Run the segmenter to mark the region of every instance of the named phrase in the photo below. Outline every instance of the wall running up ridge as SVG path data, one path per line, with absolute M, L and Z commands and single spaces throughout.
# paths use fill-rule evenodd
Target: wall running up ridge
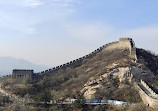
M 96 50 L 89 54 L 80 58 L 69 62 L 61 65 L 59 66 L 53 67 L 55 68 L 50 69 L 37 73 L 39 75 L 48 74 L 56 71 L 62 68 L 70 67 L 82 61 L 87 58 L 90 58 L 94 56 L 98 53 L 102 51 L 112 51 L 116 49 L 129 49 L 131 58 L 133 58 L 134 61 L 137 61 L 136 50 L 135 44 L 133 40 L 130 38 L 120 38 L 119 41 L 109 43 L 100 47 Z
M 135 81 L 135 86 L 138 90 L 141 98 L 142 98 L 143 102 L 150 107 L 154 108 L 158 108 L 158 97 L 157 99 L 158 95 L 145 83 L 142 79 L 138 85 Z
M 102 46 L 97 49 L 91 53 L 87 55 L 77 59 L 61 65 L 38 73 L 34 73 L 32 78 L 31 79 L 33 80 L 37 78 L 45 75 L 49 75 L 53 74 L 58 71 L 58 70 L 67 68 L 71 67 L 74 68 L 79 66 L 83 64 L 82 63 L 83 60 L 92 58 L 98 53 L 102 51 L 104 52 L 105 51 L 113 51 L 117 49 L 129 49 L 130 53 L 130 57 L 135 61 L 137 60 L 136 54 L 136 50 L 134 42 L 131 38 L 120 38 L 119 41 L 113 42 Z M 12 76 L 13 79 L 18 80 L 20 79 L 19 74 L 20 73 L 13 73 Z M 27 79 L 28 78 L 27 76 L 29 76 L 30 77 L 28 72 L 28 75 L 26 73 L 24 74 L 21 73 L 21 75 L 26 75 L 24 76 L 23 76 L 23 80 Z M 17 72 L 25 72 L 27 71 L 21 70 L 17 70 Z M 21 81 L 21 83 L 24 82 L 26 81 Z
M 137 61 L 136 50 L 135 44 L 133 40 L 130 38 L 120 38 L 118 42 L 115 42 L 110 45 L 103 50 L 106 51 L 110 51 L 108 50 L 112 51 L 116 49 L 129 49 L 131 58 L 132 58 L 136 61 Z

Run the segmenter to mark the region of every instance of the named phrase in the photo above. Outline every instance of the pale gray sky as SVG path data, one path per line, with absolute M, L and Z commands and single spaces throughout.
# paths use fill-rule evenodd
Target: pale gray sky
M 141 47 L 152 51 L 158 53 L 157 40 L 158 42 L 158 18 L 157 20 L 158 1 L 154 0 L 151 1 L 147 0 L 99 0 L 100 1 L 94 0 L 10 0 L 0 0 L 0 56 L 7 56 L 17 58 L 22 58 L 28 60 L 37 64 L 42 64 L 51 66 L 55 66 L 69 61 L 78 58 L 87 54 L 101 46 L 109 42 L 118 40 L 121 37 L 129 37 L 133 38 L 136 43 L 136 47 Z

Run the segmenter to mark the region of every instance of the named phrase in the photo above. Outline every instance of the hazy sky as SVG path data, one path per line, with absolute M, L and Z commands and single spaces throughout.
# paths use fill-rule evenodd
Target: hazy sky
M 7 56 L 17 58 L 22 58 L 38 64 L 43 64 L 51 66 L 55 66 L 64 63 L 82 56 L 87 54 L 106 43 L 117 40 L 121 37 L 129 37 L 133 38 L 136 43 L 136 46 L 148 49 L 158 54 L 158 0 L 0 0 L 0 56 Z

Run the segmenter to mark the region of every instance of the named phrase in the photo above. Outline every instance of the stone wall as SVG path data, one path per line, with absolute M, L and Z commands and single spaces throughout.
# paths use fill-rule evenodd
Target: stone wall
M 72 67 L 80 65 L 80 61 L 81 62 L 85 59 L 91 58 L 97 54 L 97 53 L 102 51 L 102 49 L 103 49 L 110 45 L 111 44 L 113 43 L 109 43 L 109 44 L 104 45 L 95 50 L 89 54 L 88 54 L 85 56 L 79 58 L 66 63 L 52 68 L 41 72 L 35 74 L 41 75 L 50 73 L 55 72 L 58 70 L 62 69 L 63 68 Z
M 89 59 L 93 57 L 98 53 L 102 51 L 112 51 L 118 49 L 129 49 L 130 53 L 130 56 L 134 59 L 136 60 L 136 51 L 134 41 L 130 38 L 120 38 L 120 40 L 118 41 L 109 43 L 100 47 L 89 54 L 85 56 L 81 57 L 77 59 L 66 63 L 52 68 L 38 73 L 36 73 L 34 74 L 31 70 L 31 72 L 27 70 L 13 70 L 13 74 L 12 75 L 13 79 L 20 83 L 21 81 L 21 83 L 27 81 L 28 79 L 32 80 L 30 79 L 36 79 L 37 77 L 41 77 L 45 75 L 50 75 L 57 72 L 58 70 L 67 68 L 69 67 L 74 68 L 79 66 L 82 65 L 82 61 L 86 59 Z M 26 74 L 27 73 L 29 74 Z
M 64 69 L 68 67 L 73 67 L 81 65 L 82 61 L 85 59 L 94 57 L 96 54 L 102 51 L 112 51 L 118 49 L 129 49 L 130 53 L 130 55 L 134 60 L 135 61 L 137 60 L 136 51 L 135 45 L 134 41 L 130 38 L 120 38 L 119 41 L 109 43 L 100 47 L 91 53 L 87 55 L 77 59 L 61 65 L 55 67 L 41 72 L 35 74 L 39 75 L 43 75 L 47 74 L 54 73 L 59 70 L 62 69 Z
M 146 84 L 141 78 L 141 84 L 150 92 L 152 97 L 158 99 L 158 95 Z
M 144 103 L 145 104 L 149 106 L 150 107 L 154 108 L 158 108 L 158 99 L 154 97 L 153 96 L 151 92 L 151 95 L 147 94 L 148 93 L 144 91 L 140 86 L 141 85 L 139 85 L 135 82 L 134 84 L 136 88 L 137 88 L 142 99 Z M 148 91 L 151 90 L 144 81 L 141 80 L 141 84 L 146 88 L 147 88 Z M 153 92 L 153 91 L 152 90 L 152 92 Z M 155 95 L 155 94 L 154 93 L 154 95 Z
M 125 49 L 128 49 L 130 51 L 130 55 L 132 59 L 133 58 L 135 62 L 137 61 L 136 50 L 135 44 L 133 40 L 130 38 L 120 38 L 119 41 L 111 43 L 109 43 L 111 44 L 107 46 L 104 50 L 105 51 L 112 51 L 118 49 L 123 49 L 121 50 Z
M 15 83 L 26 83 L 28 81 L 32 81 L 33 79 L 34 74 L 33 70 L 29 70 L 23 69 L 24 70 L 18 69 L 14 69 L 12 73 L 12 79 L 14 82 Z

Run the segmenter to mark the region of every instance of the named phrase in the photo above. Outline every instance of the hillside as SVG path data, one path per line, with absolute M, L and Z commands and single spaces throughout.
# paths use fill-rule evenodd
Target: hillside
M 158 56 L 156 56 L 156 55 L 151 53 L 150 51 L 145 51 L 147 50 L 137 48 L 137 56 L 139 59 L 139 63 L 142 64 L 143 64 L 147 67 L 156 75 L 158 74 Z
M 145 50 L 136 48 L 132 39 L 128 38 L 123 38 L 118 41 L 108 44 L 100 48 L 89 55 L 80 59 L 78 59 L 66 65 L 62 65 L 58 67 L 36 74 L 39 78 L 37 82 L 32 82 L 28 81 L 27 83 L 23 84 L 16 84 L 13 82 L 11 77 L 2 78 L 1 82 L 3 89 L 14 94 L 19 97 L 25 98 L 28 97 L 36 102 L 42 101 L 41 98 L 44 94 L 49 95 L 49 99 L 53 100 L 53 103 L 57 103 L 62 101 L 66 101 L 72 98 L 79 98 L 103 100 L 114 100 L 125 101 L 131 104 L 136 104 L 136 106 L 124 107 L 120 108 L 120 107 L 116 109 L 133 111 L 138 109 L 145 108 L 145 104 L 150 104 L 144 102 L 147 95 L 142 95 L 143 91 L 141 88 L 145 86 L 140 82 L 141 79 L 148 83 L 150 87 L 153 84 L 152 88 L 154 91 L 157 90 L 156 84 L 158 84 L 156 80 L 157 76 L 158 66 L 157 68 L 158 61 L 158 57 L 153 55 Z M 103 105 L 99 107 L 100 106 L 89 107 L 85 106 L 77 108 L 70 107 L 66 106 L 61 106 L 57 108 L 56 106 L 48 107 L 45 109 L 58 108 L 55 110 L 62 110 L 66 111 L 67 110 L 63 108 L 68 108 L 67 111 L 71 110 L 81 110 L 85 111 L 88 110 L 99 111 L 110 110 L 115 110 L 117 107 Z M 153 108 L 155 108 L 155 103 L 149 105 Z M 151 110 L 149 109 L 148 108 L 143 110 Z

